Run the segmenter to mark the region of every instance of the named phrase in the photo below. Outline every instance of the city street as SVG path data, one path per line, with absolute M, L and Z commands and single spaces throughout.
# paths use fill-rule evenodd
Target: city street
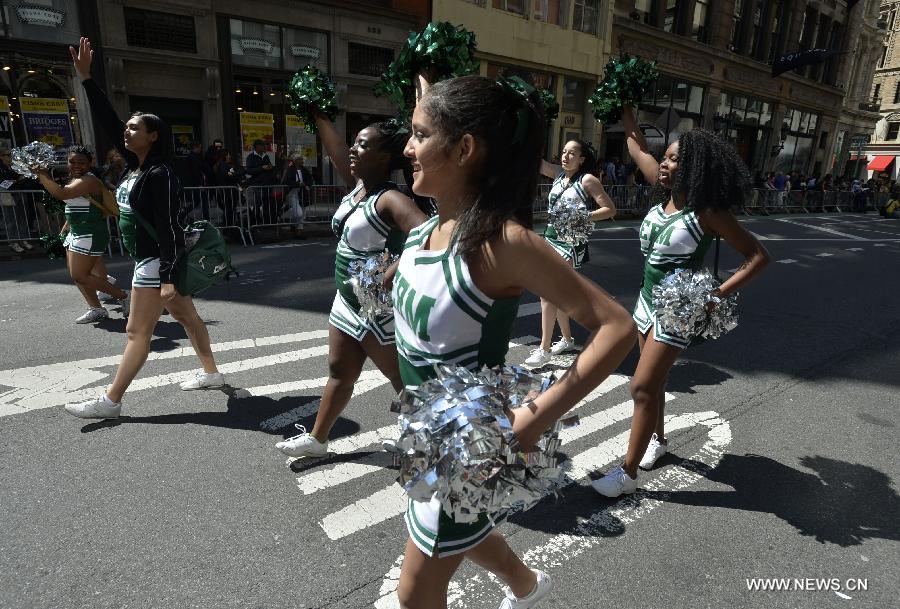
M 273 447 L 300 423 L 310 429 L 327 372 L 327 317 L 333 300 L 334 238 L 311 239 L 231 249 L 241 275 L 202 294 L 196 301 L 229 384 L 226 389 L 187 393 L 177 388 L 199 365 L 181 326 L 167 315 L 157 325 L 151 357 L 126 395 L 120 420 L 86 421 L 67 416 L 61 405 L 98 395 L 111 380 L 126 340 L 118 306 L 97 326 L 73 324 L 85 306 L 60 260 L 33 259 L 0 263 L 0 609 L 155 608 L 393 608 L 406 530 L 402 515 L 407 503 L 380 440 L 397 433 L 390 384 L 369 364 L 333 435 L 328 458 L 289 460 Z M 589 484 L 625 454 L 632 407 L 628 385 L 638 349 L 576 408 L 581 425 L 562 433 L 570 485 L 527 512 L 515 515 L 501 529 L 528 565 L 550 572 L 556 587 L 541 608 L 874 608 L 896 607 L 900 591 L 900 466 L 894 444 L 900 425 L 900 222 L 869 214 L 798 214 L 740 219 L 769 249 L 773 264 L 740 295 L 740 326 L 730 334 L 688 350 L 671 373 L 667 408 L 670 454 L 638 478 L 639 493 L 613 501 L 593 492 Z M 631 310 L 640 281 L 642 264 L 634 219 L 598 224 L 585 273 Z M 466 563 L 451 584 L 451 608 L 496 609 L 504 595 L 499 582 Z M 535 296 L 524 295 L 507 361 L 520 363 L 538 341 L 540 318 Z M 117 256 L 108 266 L 121 285 L 131 277 L 131 261 Z M 739 256 L 723 242 L 721 268 L 723 275 L 740 265 Z M 784 590 L 751 590 L 777 584 L 769 579 L 789 578 Z M 552 367 L 562 370 L 573 358 L 557 357 Z

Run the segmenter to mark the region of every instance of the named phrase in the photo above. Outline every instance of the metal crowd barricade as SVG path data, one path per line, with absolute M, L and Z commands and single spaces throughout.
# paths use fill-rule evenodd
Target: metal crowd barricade
M 0 243 L 8 243 L 26 241 L 32 241 L 37 242 L 42 234 L 58 234 L 65 222 L 63 214 L 48 214 L 41 202 L 45 193 L 43 190 L 0 190 Z
M 248 214 L 248 206 L 244 204 L 240 189 L 236 186 L 210 186 L 206 187 L 186 187 L 182 189 L 182 207 L 186 221 L 207 220 L 221 230 L 229 229 L 237 231 L 242 241 L 243 245 L 247 246 L 247 235 L 249 235 Z
M 247 209 L 247 231 L 265 227 L 299 227 L 306 224 L 328 224 L 335 213 L 345 193 L 343 188 L 335 186 L 312 186 L 308 192 L 282 185 L 250 186 L 244 189 L 243 194 L 244 204 Z M 298 206 L 302 208 L 302 213 L 298 211 Z

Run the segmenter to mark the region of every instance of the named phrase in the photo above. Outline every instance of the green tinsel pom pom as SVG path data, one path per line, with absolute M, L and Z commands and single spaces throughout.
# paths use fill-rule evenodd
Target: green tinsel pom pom
M 289 84 L 288 93 L 290 104 L 293 111 L 303 122 L 307 132 L 313 134 L 317 133 L 314 117 L 315 110 L 324 113 L 332 122 L 336 118 L 338 111 L 335 88 L 333 82 L 316 68 L 311 66 L 306 66 L 295 73 Z
M 65 203 L 62 201 L 53 197 L 48 193 L 44 191 L 40 202 L 44 209 L 48 215 L 60 215 L 65 213 Z
M 479 62 L 474 56 L 476 45 L 475 34 L 459 26 L 455 26 L 448 22 L 430 22 L 421 33 L 411 33 L 406 44 L 382 76 L 381 80 L 373 89 L 376 96 L 385 95 L 400 109 L 402 115 L 409 115 L 415 102 L 415 87 L 414 82 L 417 74 L 422 71 L 430 71 L 434 82 L 453 77 L 477 74 L 479 70 Z
M 65 258 L 66 254 L 64 246 L 64 237 L 59 234 L 42 234 L 40 237 L 41 246 L 46 250 L 49 259 Z
M 547 124 L 559 117 L 560 105 L 552 91 L 548 89 L 540 89 L 539 91 L 540 98 L 544 108 L 545 119 Z
M 638 56 L 632 57 L 623 52 L 618 58 L 611 58 L 605 68 L 604 78 L 588 100 L 593 107 L 596 120 L 607 125 L 619 122 L 624 107 L 637 105 L 658 77 L 656 62 L 647 61 Z

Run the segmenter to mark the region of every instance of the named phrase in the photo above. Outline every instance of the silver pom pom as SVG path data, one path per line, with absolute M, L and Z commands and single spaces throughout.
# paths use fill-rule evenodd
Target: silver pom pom
M 577 416 L 562 420 L 540 438 L 536 451 L 520 452 L 506 410 L 518 407 L 532 400 L 552 383 L 552 379 L 545 379 L 516 367 L 484 368 L 476 373 L 464 368 L 438 366 L 439 376 L 417 387 L 407 387 L 392 405 L 392 410 L 399 412 L 400 436 L 394 448 L 399 458 L 400 472 L 397 480 L 413 500 L 428 501 L 436 495 L 446 513 L 461 523 L 475 521 L 481 513 L 493 514 L 510 509 L 527 509 L 558 488 L 563 476 L 557 455 L 560 443 L 558 430 L 577 424 Z
M 656 316 L 661 328 L 665 333 L 690 339 L 699 337 L 715 339 L 737 327 L 737 292 L 725 298 L 714 295 L 714 291 L 721 283 L 706 269 L 695 270 L 685 269 L 676 269 L 668 274 L 653 290 L 653 298 Z
M 55 154 L 52 146 L 40 141 L 34 141 L 20 148 L 13 149 L 11 154 L 12 158 L 11 167 L 16 173 L 24 177 L 33 178 L 37 177 L 32 171 L 32 167 L 36 166 L 41 168 L 46 169 L 56 164 Z
M 387 270 L 399 257 L 386 251 L 363 260 L 355 260 L 349 263 L 348 268 L 351 283 L 355 295 L 361 306 L 360 315 L 371 321 L 393 314 L 393 303 L 390 289 L 383 285 L 384 275 Z
M 593 228 L 593 223 L 590 219 L 590 214 L 581 201 L 577 198 L 561 196 L 548 211 L 548 223 L 554 227 L 560 240 L 575 245 L 586 243 Z

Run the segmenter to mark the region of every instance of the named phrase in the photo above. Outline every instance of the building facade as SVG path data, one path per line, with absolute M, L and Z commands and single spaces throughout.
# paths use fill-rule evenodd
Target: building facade
M 865 147 L 865 152 L 860 155 L 860 175 L 862 176 L 862 164 L 866 166 L 866 177 L 881 176 L 896 180 L 900 174 L 900 163 L 897 159 L 900 154 L 900 0 L 885 0 L 880 3 L 879 25 L 884 28 L 886 34 L 883 47 L 875 65 L 875 74 L 871 91 L 871 98 L 878 101 L 880 116 L 870 143 L 865 143 L 862 139 L 851 144 L 854 153 L 859 153 L 861 148 Z
M 206 144 L 220 137 L 230 151 L 248 153 L 254 139 L 264 139 L 272 150 L 287 154 L 304 154 L 306 164 L 321 182 L 328 183 L 333 179 L 316 136 L 307 135 L 290 109 L 285 90 L 294 71 L 310 63 L 331 76 L 338 90 L 338 130 L 352 135 L 369 122 L 396 113 L 387 100 L 375 97 L 370 90 L 412 31 L 427 22 L 428 0 L 335 0 L 328 2 L 289 0 L 141 0 L 98 0 L 98 9 L 102 30 L 102 52 L 110 96 L 122 115 L 138 110 L 157 113 L 172 125 L 178 153 L 187 154 L 186 143 L 196 139 Z
M 798 172 L 811 175 L 844 174 L 849 157 L 848 141 L 872 129 L 876 117 L 867 98 L 871 59 L 881 48 L 877 0 L 861 0 L 852 9 L 844 1 L 757 0 L 616 0 L 613 27 L 613 53 L 624 52 L 656 60 L 661 75 L 653 91 L 641 105 L 639 119 L 650 143 L 660 151 L 685 130 L 700 126 L 725 134 L 753 172 Z M 837 53 L 823 63 L 801 67 L 773 79 L 771 64 L 781 55 L 816 48 L 830 48 Z M 603 146 L 609 156 L 623 151 L 622 126 L 609 126 Z
M 613 4 L 604 0 L 433 0 L 431 19 L 462 25 L 475 33 L 482 75 L 493 77 L 500 75 L 518 75 L 535 86 L 552 90 L 560 104 L 560 115 L 549 128 L 546 154 L 548 158 L 555 157 L 566 140 L 576 138 L 599 143 L 600 129 L 594 120 L 587 100 L 598 82 L 609 54 Z

